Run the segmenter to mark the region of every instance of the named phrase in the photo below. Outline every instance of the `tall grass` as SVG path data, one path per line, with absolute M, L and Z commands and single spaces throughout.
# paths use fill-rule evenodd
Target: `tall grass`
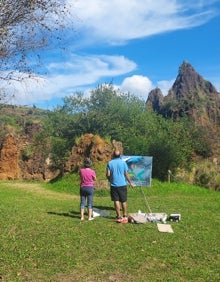
M 109 195 L 109 191 L 96 191 L 94 202 L 94 206 L 109 211 L 111 217 L 107 218 L 100 217 L 90 221 L 80 222 L 78 188 L 74 179 L 70 178 L 53 184 L 0 182 L 0 189 L 1 196 L 0 207 L 1 216 L 0 223 L 0 280 L 13 282 L 26 281 L 104 281 L 151 281 L 205 281 L 220 281 L 219 228 L 220 196 L 218 192 L 184 184 L 171 184 L 152 181 L 152 188 L 129 188 L 128 197 L 128 206 L 129 212 L 136 212 L 139 208 L 144 212 L 149 212 L 149 207 L 154 212 L 181 213 L 183 219 L 178 223 L 171 223 L 174 234 L 159 232 L 155 223 L 139 224 L 118 224 L 114 222 L 115 213 Z

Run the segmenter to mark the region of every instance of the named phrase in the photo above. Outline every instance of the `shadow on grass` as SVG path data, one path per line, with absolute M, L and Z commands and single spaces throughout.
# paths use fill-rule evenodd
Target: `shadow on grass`
M 101 210 L 113 210 L 114 212 L 114 207 L 104 206 L 98 206 L 96 205 L 93 207 Z
M 80 218 L 80 212 L 78 211 L 71 210 L 73 211 L 65 212 L 58 212 L 48 211 L 47 214 L 52 215 L 62 216 L 67 217 L 76 218 Z M 114 211 L 114 207 L 104 206 L 95 206 L 93 207 L 101 210 L 110 211 L 110 210 Z M 108 218 L 111 219 L 115 217 L 109 216 Z
M 52 215 L 63 216 L 65 217 L 78 218 L 80 217 L 80 213 L 79 212 L 71 211 L 69 213 L 61 212 L 63 213 L 55 212 L 47 212 L 47 214 Z

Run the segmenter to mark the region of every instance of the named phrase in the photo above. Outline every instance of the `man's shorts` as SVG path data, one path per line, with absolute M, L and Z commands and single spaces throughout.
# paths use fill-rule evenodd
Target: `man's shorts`
M 112 185 L 110 191 L 111 196 L 111 200 L 114 201 L 118 201 L 122 202 L 122 203 L 127 201 L 127 186 L 113 187 Z

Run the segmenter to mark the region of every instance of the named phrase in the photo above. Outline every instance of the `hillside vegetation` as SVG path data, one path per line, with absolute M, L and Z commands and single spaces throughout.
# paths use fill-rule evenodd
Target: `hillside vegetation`
M 144 101 L 129 93 L 122 93 L 110 84 L 104 84 L 91 91 L 91 96 L 87 96 L 82 93 L 76 93 L 63 99 L 63 105 L 58 106 L 52 111 L 45 111 L 34 108 L 6 106 L 1 107 L 0 139 L 1 143 L 0 179 L 12 179 L 49 180 L 62 176 L 78 169 L 84 157 L 89 156 L 98 165 L 104 165 L 111 155 L 115 140 L 122 144 L 124 155 L 146 155 L 153 156 L 153 177 L 162 180 L 167 180 L 169 170 L 172 181 L 185 181 L 215 190 L 220 190 L 219 166 L 220 150 L 220 96 L 213 85 L 205 80 L 193 69 L 189 63 L 184 62 L 180 68 L 177 78 L 167 96 L 163 97 L 158 88 L 149 93 L 148 100 Z M 17 172 L 12 174 L 14 168 Z M 12 157 L 9 161 L 8 156 Z

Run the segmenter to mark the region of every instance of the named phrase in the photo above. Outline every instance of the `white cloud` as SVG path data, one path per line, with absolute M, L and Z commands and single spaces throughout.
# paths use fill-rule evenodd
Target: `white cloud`
M 136 63 L 123 55 L 81 55 L 77 55 L 77 48 L 85 47 L 88 44 L 94 44 L 95 48 L 107 47 L 111 44 L 125 44 L 130 40 L 143 38 L 165 32 L 188 28 L 200 25 L 206 22 L 211 18 L 215 16 L 215 12 L 211 8 L 212 1 L 176 0 L 86 0 L 66 0 L 72 7 L 70 11 L 73 20 L 68 30 L 68 34 L 63 33 L 66 40 L 76 52 L 75 55 L 70 55 L 66 61 L 60 56 L 60 61 L 57 63 L 57 56 L 50 58 L 50 53 L 45 52 L 45 58 L 51 63 L 43 64 L 49 73 L 35 80 L 31 80 L 20 85 L 16 83 L 13 83 L 16 103 L 23 104 L 32 104 L 41 101 L 48 101 L 58 97 L 63 97 L 77 91 L 90 89 L 101 81 L 110 79 L 111 80 L 123 75 L 127 75 L 137 69 Z M 148 77 L 140 75 L 134 75 L 124 79 L 121 85 L 122 90 L 134 93 L 141 97 L 145 98 L 154 86 Z M 155 82 L 165 95 L 172 84 L 172 81 Z M 74 29 L 73 35 L 70 31 Z M 100 43 L 104 44 L 102 47 Z
M 129 92 L 145 100 L 147 99 L 149 92 L 153 89 L 157 87 L 159 87 L 165 97 L 168 93 L 168 91 L 172 86 L 175 80 L 174 79 L 169 81 L 167 80 L 159 81 L 154 84 L 153 83 L 148 77 L 140 75 L 133 75 L 133 76 L 125 78 L 122 83 L 119 87 L 122 91 L 123 92 Z
M 160 88 L 160 89 L 165 97 L 167 95 L 169 90 L 172 86 L 175 80 L 174 79 L 172 80 L 166 80 L 158 81 L 157 83 L 157 87 Z
M 10 87 L 14 89 L 14 103 L 25 104 L 32 104 L 41 101 L 47 101 L 54 97 L 63 97 L 78 90 L 89 88 L 90 85 L 98 83 L 99 80 L 104 77 L 111 79 L 116 76 L 128 73 L 136 69 L 136 64 L 122 56 L 108 56 L 104 55 L 94 56 L 79 56 L 75 55 L 70 57 L 68 62 L 51 63 L 47 66 L 49 74 L 47 76 L 37 77 L 34 79 L 25 80 L 21 83 L 16 82 L 12 82 Z
M 150 90 L 152 90 L 153 86 L 153 85 L 150 79 L 147 77 L 140 75 L 134 75 L 130 77 L 126 77 L 123 81 L 120 87 L 120 88 L 122 91 L 123 92 L 129 92 L 141 98 L 142 98 L 146 99 Z
M 114 44 L 119 44 L 134 39 L 147 37 L 148 36 L 170 31 L 198 26 L 206 22 L 215 15 L 215 11 L 210 8 L 211 3 L 205 3 L 205 1 L 192 1 L 159 0 L 128 0 L 92 0 L 94 1 L 86 0 L 82 1 L 68 0 L 67 2 L 72 5 L 72 13 L 77 20 L 75 22 L 75 26 L 76 30 L 83 32 L 87 42 L 90 41 L 97 43 L 98 40 Z

